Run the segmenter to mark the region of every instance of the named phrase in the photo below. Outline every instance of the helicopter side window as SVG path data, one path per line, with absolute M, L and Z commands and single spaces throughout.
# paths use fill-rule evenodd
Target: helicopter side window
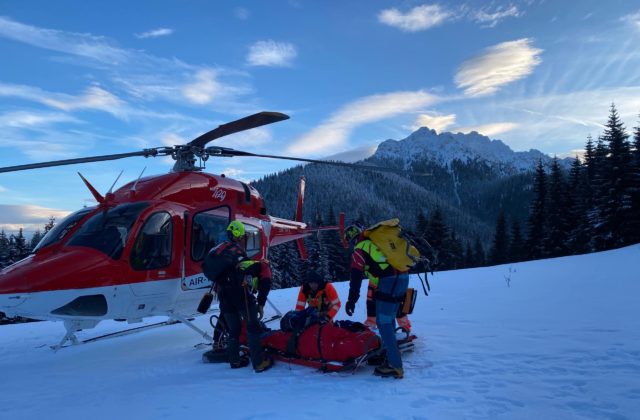
M 121 256 L 124 245 L 128 238 L 131 228 L 144 208 L 148 207 L 148 203 L 144 202 L 122 204 L 108 210 L 100 211 L 87 220 L 73 236 L 66 246 L 81 246 L 95 249 L 107 255 L 117 261 Z
M 256 227 L 251 225 L 245 224 L 246 248 L 246 252 L 248 257 L 252 257 L 259 254 L 261 251 L 261 237 L 259 229 Z
M 45 235 L 34 249 L 32 253 L 36 253 L 43 248 L 59 242 L 72 230 L 83 217 L 95 209 L 95 206 L 90 208 L 85 208 L 77 211 L 69 215 L 57 224 Z
M 195 215 L 193 219 L 191 241 L 191 256 L 193 261 L 202 261 L 209 250 L 226 239 L 226 228 L 230 220 L 230 212 L 229 208 L 225 206 L 199 213 Z
M 167 266 L 171 263 L 172 255 L 172 233 L 173 227 L 170 214 L 166 212 L 160 212 L 152 215 L 148 218 L 136 239 L 130 258 L 132 268 L 136 270 L 146 270 L 162 268 Z

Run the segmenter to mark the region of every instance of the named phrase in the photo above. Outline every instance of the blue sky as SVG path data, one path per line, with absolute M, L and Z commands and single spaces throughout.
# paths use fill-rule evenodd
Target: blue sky
M 502 140 L 515 150 L 536 148 L 548 154 L 571 155 L 583 147 L 587 134 L 599 135 L 613 101 L 628 127 L 637 126 L 640 102 L 640 5 L 630 1 L 462 1 L 458 2 L 386 1 L 114 1 L 109 2 L 0 0 L 0 166 L 139 150 L 148 147 L 181 144 L 221 124 L 264 109 L 289 113 L 291 120 L 218 140 L 215 144 L 260 153 L 276 153 L 318 158 L 339 154 L 353 158 L 365 155 L 382 140 L 404 138 L 420 125 L 441 131 L 477 131 Z M 146 167 L 145 175 L 165 173 L 172 167 L 167 159 L 132 158 L 127 160 L 0 174 L 0 225 L 11 231 L 18 224 L 31 228 L 52 215 L 59 217 L 90 202 L 91 197 L 75 172 L 80 171 L 103 193 L 124 169 L 119 185 L 134 178 Z M 294 165 L 285 162 L 242 158 L 210 159 L 207 170 L 249 180 Z

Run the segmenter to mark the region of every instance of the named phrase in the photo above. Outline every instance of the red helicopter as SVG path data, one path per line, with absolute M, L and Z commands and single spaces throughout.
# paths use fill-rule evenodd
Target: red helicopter
M 246 246 L 249 257 L 256 259 L 268 258 L 269 247 L 295 240 L 304 258 L 302 238 L 316 231 L 301 221 L 304 192 L 304 179 L 300 182 L 295 221 L 270 216 L 258 191 L 250 185 L 224 176 L 205 173 L 195 163 L 213 157 L 248 156 L 290 160 L 396 172 L 392 169 L 339 162 L 260 154 L 216 146 L 205 147 L 210 141 L 234 133 L 288 119 L 287 115 L 275 112 L 261 112 L 220 126 L 183 145 L 146 149 L 136 152 L 54 161 L 0 168 L 0 173 L 80 163 L 105 161 L 137 156 L 171 156 L 176 162 L 171 172 L 164 175 L 141 177 L 103 196 L 80 174 L 99 205 L 73 212 L 50 230 L 28 257 L 0 271 L 0 310 L 9 316 L 19 316 L 41 320 L 63 321 L 67 332 L 56 349 L 68 342 L 79 343 L 75 332 L 95 327 L 100 321 L 113 319 L 139 323 L 144 317 L 163 315 L 187 325 L 209 340 L 210 336 L 190 322 L 204 293 L 212 284 L 202 273 L 201 264 L 207 252 L 225 238 L 226 227 L 231 220 L 241 220 L 246 227 Z M 344 215 L 340 216 L 340 226 L 328 228 L 344 230 Z

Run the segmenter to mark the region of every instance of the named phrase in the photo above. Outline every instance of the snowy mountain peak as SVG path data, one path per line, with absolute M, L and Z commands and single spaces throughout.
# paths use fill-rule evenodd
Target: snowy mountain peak
M 550 164 L 552 158 L 535 149 L 524 152 L 516 152 L 500 140 L 493 140 L 475 131 L 466 134 L 462 133 L 443 132 L 439 134 L 433 129 L 426 127 L 421 127 L 406 138 L 401 140 L 386 140 L 379 145 L 374 157 L 381 158 L 402 159 L 407 167 L 412 163 L 419 160 L 430 160 L 448 168 L 454 160 L 469 163 L 476 161 L 485 163 L 503 173 L 509 174 L 532 171 L 540 158 L 545 166 Z M 571 164 L 569 159 L 565 159 L 567 165 Z

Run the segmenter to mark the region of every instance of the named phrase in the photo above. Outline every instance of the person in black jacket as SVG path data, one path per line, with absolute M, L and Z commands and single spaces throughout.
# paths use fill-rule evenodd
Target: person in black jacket
M 254 261 L 247 258 L 244 246 L 245 231 L 243 223 L 236 221 L 232 221 L 227 228 L 228 241 L 223 242 L 211 250 L 205 258 L 203 265 L 203 272 L 208 279 L 215 283 L 215 288 L 220 304 L 221 317 L 224 321 L 229 333 L 227 352 L 229 362 L 232 368 L 240 368 L 248 365 L 249 358 L 240 357 L 239 342 L 243 318 L 246 321 L 250 359 L 255 372 L 262 372 L 272 367 L 274 360 L 263 353 L 260 344 L 260 336 L 261 330 L 259 320 L 264 314 L 263 307 L 266 300 L 271 280 L 271 273 L 267 263 L 263 261 Z M 254 288 L 258 293 L 257 302 L 254 294 Z

